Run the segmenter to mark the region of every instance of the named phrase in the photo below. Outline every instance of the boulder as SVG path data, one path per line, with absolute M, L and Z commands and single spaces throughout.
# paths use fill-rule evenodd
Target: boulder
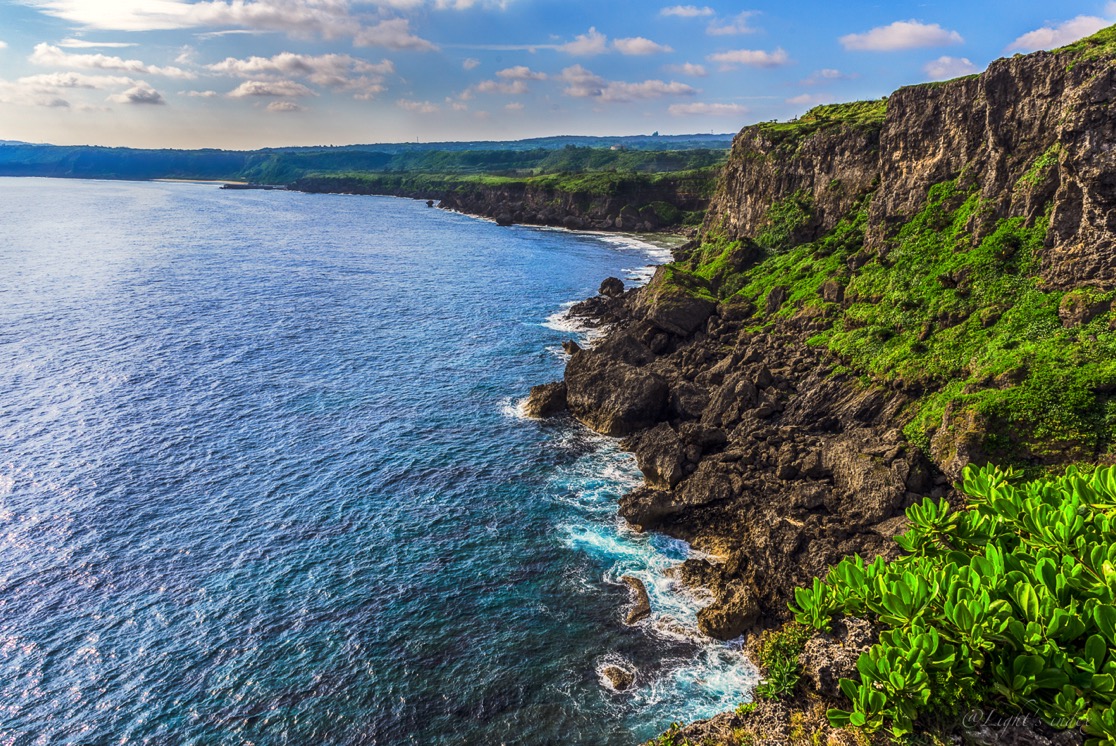
M 644 583 L 636 577 L 626 575 L 621 577 L 622 581 L 629 586 L 632 599 L 632 605 L 627 614 L 625 620 L 626 625 L 633 625 L 650 616 L 651 612 L 650 598 Z
M 534 418 L 546 418 L 567 410 L 567 388 L 565 382 L 554 382 L 532 387 L 525 408 L 526 416 Z
M 711 295 L 707 284 L 701 279 L 675 269 L 660 267 L 649 284 L 641 290 L 634 309 L 636 313 L 665 331 L 681 336 L 688 336 L 702 326 L 716 310 L 716 304 Z
M 668 423 L 661 423 L 656 426 L 631 438 L 623 444 L 624 448 L 635 453 L 638 465 L 643 474 L 648 485 L 662 489 L 671 489 L 683 479 L 684 447 L 678 435 Z
M 758 618 L 760 609 L 750 590 L 742 583 L 734 583 L 720 599 L 698 612 L 698 628 L 704 634 L 719 640 L 731 640 L 741 636 L 755 625 Z
M 605 296 L 614 298 L 623 295 L 625 289 L 623 281 L 614 277 L 609 277 L 604 280 L 600 286 L 599 293 Z
M 635 674 L 632 672 L 618 665 L 610 664 L 602 668 L 600 673 L 608 683 L 611 688 L 617 691 L 625 691 L 631 687 L 635 680 Z
M 663 378 L 641 367 L 654 357 L 650 350 L 629 335 L 614 335 L 595 349 L 581 352 L 573 356 L 567 365 L 565 377 L 569 410 L 581 421 L 601 434 L 623 437 L 661 421 L 669 402 L 669 386 Z

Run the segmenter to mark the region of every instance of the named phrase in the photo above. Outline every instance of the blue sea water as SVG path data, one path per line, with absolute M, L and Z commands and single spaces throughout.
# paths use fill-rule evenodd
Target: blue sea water
M 632 533 L 616 515 L 616 498 L 640 480 L 631 457 L 570 421 L 534 422 L 516 414 L 529 386 L 561 377 L 562 304 L 592 294 L 604 276 L 644 277 L 652 247 L 625 239 L 495 225 L 407 200 L 269 192 L 222 192 L 211 185 L 0 178 L 0 744 L 632 744 L 678 720 L 707 716 L 737 704 L 755 675 L 737 646 L 700 639 L 692 629 L 700 601 L 678 586 L 667 570 L 689 553 L 678 541 Z M 625 572 L 642 577 L 651 588 L 656 615 L 637 627 L 624 627 Z M 619 694 L 604 686 L 598 670 L 611 661 L 639 670 L 635 690 Z

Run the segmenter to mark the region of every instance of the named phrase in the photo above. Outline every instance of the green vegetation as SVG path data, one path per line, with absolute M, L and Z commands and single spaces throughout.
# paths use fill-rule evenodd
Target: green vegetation
M 737 296 L 757 306 L 757 322 L 769 324 L 812 307 L 826 326 L 809 341 L 832 350 L 853 373 L 901 388 L 912 395 L 904 433 L 912 442 L 943 460 L 966 438 L 978 438 L 981 452 L 992 461 L 1025 467 L 1036 473 L 1059 463 L 1094 460 L 1112 451 L 1116 433 L 1116 322 L 1108 309 L 1116 294 L 1080 290 L 1069 294 L 1043 288 L 1038 278 L 1047 218 L 1039 217 L 1030 225 L 1022 217 L 989 222 L 985 205 L 976 191 L 950 180 L 931 189 L 924 208 L 903 226 L 885 255 L 863 249 L 868 198 L 822 239 L 771 255 L 739 272 L 730 260 L 742 245 L 710 237 L 687 267 L 696 275 L 715 281 L 722 298 Z M 772 318 L 764 316 L 764 300 L 774 287 L 786 288 L 787 300 Z M 1055 147 L 1037 159 L 1023 180 L 1053 166 L 1059 153 Z M 982 239 L 974 240 L 974 225 L 987 225 Z M 794 215 L 791 209 L 778 202 L 779 214 Z
M 813 203 L 812 194 L 801 191 L 785 199 L 775 203 L 769 208 L 755 241 L 763 248 L 774 250 L 791 248 L 795 233 L 810 221 Z
M 798 118 L 787 122 L 768 122 L 757 125 L 759 129 L 776 143 L 794 148 L 809 136 L 820 130 L 841 125 L 862 128 L 878 128 L 882 125 L 886 115 L 887 99 L 817 106 Z
M 1076 62 L 1100 59 L 1108 59 L 1116 57 L 1116 26 L 1109 26 L 1093 35 L 1053 51 L 1057 53 L 1073 55 Z
M 714 136 L 694 141 L 666 138 L 634 139 L 641 147 L 611 149 L 605 140 L 592 147 L 569 144 L 557 148 L 553 142 L 524 148 L 522 143 L 464 145 L 458 144 L 397 146 L 381 145 L 360 147 L 280 149 L 242 152 L 211 150 L 184 151 L 89 147 L 63 147 L 23 144 L 0 145 L 0 174 L 130 179 L 177 178 L 240 180 L 280 185 L 308 175 L 367 173 L 388 174 L 487 175 L 526 177 L 544 174 L 608 173 L 641 174 L 700 171 L 719 167 L 726 159 L 728 140 L 724 135 L 719 142 Z M 660 149 L 649 149 L 658 142 Z
M 824 630 L 836 614 L 868 618 L 884 628 L 879 642 L 858 660 L 859 682 L 843 680 L 840 688 L 851 704 L 849 709 L 828 711 L 833 726 L 853 725 L 871 732 L 887 727 L 895 738 L 908 735 L 920 719 L 961 714 L 965 708 L 980 704 L 1011 713 L 1031 713 L 1060 729 L 1083 725 L 1092 745 L 1116 741 L 1116 467 L 1099 468 L 1090 476 L 1071 468 L 1065 476 L 1018 483 L 1019 473 L 990 467 L 966 470 L 963 487 L 968 504 L 954 512 L 947 503 L 928 500 L 907 510 L 911 530 L 896 539 L 907 554 L 892 562 L 865 562 L 859 557 L 845 559 L 810 589 L 798 589 L 792 609 L 800 623 Z
M 760 636 L 755 650 L 756 662 L 764 674 L 764 678 L 755 690 L 756 695 L 768 699 L 779 699 L 792 694 L 797 686 L 801 673 L 798 659 L 806 643 L 813 635 L 812 629 L 806 625 L 792 623 L 780 628 L 764 631 Z

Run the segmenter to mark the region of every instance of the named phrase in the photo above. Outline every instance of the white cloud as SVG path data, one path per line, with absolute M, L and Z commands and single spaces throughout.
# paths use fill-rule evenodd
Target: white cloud
M 497 76 L 508 80 L 533 80 L 537 81 L 546 80 L 548 76 L 544 73 L 540 72 L 536 72 L 525 66 L 515 66 L 513 67 L 501 70 L 496 73 Z
M 71 72 L 56 72 L 23 77 L 18 80 L 19 84 L 35 91 L 53 91 L 59 89 L 90 89 L 101 90 L 135 85 L 136 81 L 130 77 L 120 76 L 90 75 Z
M 707 59 L 720 64 L 722 70 L 730 70 L 739 65 L 768 68 L 781 66 L 786 64 L 790 61 L 786 52 L 781 47 L 771 52 L 760 50 L 736 50 L 710 55 Z
M 291 101 L 275 101 L 267 104 L 266 111 L 273 113 L 294 113 L 306 111 L 305 107 Z
M 708 103 L 692 103 L 688 104 L 672 104 L 667 111 L 674 116 L 727 116 L 740 117 L 746 115 L 749 111 L 748 107 L 738 104 Z
M 463 70 L 470 71 L 476 68 L 481 65 L 481 61 L 475 58 L 466 58 L 462 63 Z
M 714 16 L 715 12 L 712 8 L 706 6 L 700 7 L 692 5 L 678 5 L 663 8 L 659 13 L 664 16 L 672 16 L 685 18 L 704 17 Z
M 509 111 L 521 111 L 525 109 L 525 105 L 521 103 L 517 102 L 513 102 L 505 105 L 504 108 Z
M 834 97 L 830 94 L 822 93 L 816 94 L 803 94 L 786 99 L 786 103 L 798 106 L 814 106 L 827 103 L 833 103 Z
M 576 65 L 563 70 L 559 79 L 566 83 L 563 93 L 568 96 L 576 98 L 590 98 L 610 102 L 624 102 L 651 99 L 667 96 L 693 96 L 699 91 L 688 85 L 676 82 L 666 82 L 659 80 L 648 80 L 636 83 L 606 80 L 580 65 Z
M 284 52 L 269 58 L 255 56 L 246 59 L 228 58 L 218 63 L 208 65 L 207 69 L 217 73 L 247 78 L 258 78 L 262 76 L 303 77 L 318 85 L 341 89 L 351 86 L 355 81 L 382 82 L 384 76 L 394 73 L 395 69 L 393 62 L 386 59 L 373 63 L 345 54 L 306 55 Z
M 665 69 L 670 72 L 678 74 L 696 77 L 705 77 L 709 74 L 703 65 L 690 63 L 684 63 L 680 65 L 668 65 Z
M 143 81 L 138 81 L 135 86 L 121 93 L 109 96 L 108 100 L 116 103 L 138 105 L 164 105 L 166 102 L 161 94 L 155 89 L 147 83 Z
M 313 96 L 314 92 L 302 84 L 288 80 L 252 80 L 243 83 L 235 89 L 226 95 L 231 98 L 264 97 L 283 97 L 287 98 Z
M 668 53 L 674 51 L 670 46 L 663 45 L 642 37 L 614 39 L 613 43 L 613 47 L 622 54 L 630 56 L 641 56 L 659 53 Z
M 754 16 L 758 14 L 756 11 L 746 11 L 739 14 L 732 19 L 727 21 L 712 21 L 707 28 L 707 33 L 713 36 L 747 34 L 756 33 L 757 29 L 749 25 L 749 20 Z
M 138 46 L 136 43 L 118 42 L 97 42 L 73 38 L 68 38 L 58 42 L 57 46 L 65 48 L 75 48 L 79 49 L 98 48 L 126 48 Z
M 22 0 L 48 15 L 68 21 L 88 29 L 131 31 L 198 29 L 221 29 L 217 33 L 242 31 L 282 33 L 292 37 L 332 39 L 353 38 L 359 46 L 384 46 L 397 49 L 432 50 L 435 45 L 410 33 L 407 18 L 384 19 L 372 26 L 366 26 L 362 20 L 364 13 L 354 13 L 353 6 L 375 6 L 381 11 L 410 11 L 422 8 L 426 0 Z M 462 7 L 465 3 L 435 3 L 435 7 Z M 502 7 L 507 2 L 485 3 Z
M 2 41 L 0 41 L 0 50 L 6 49 L 7 47 L 8 46 L 6 42 Z
M 380 21 L 376 26 L 364 28 L 354 36 L 354 44 L 359 47 L 371 46 L 382 47 L 395 50 L 426 51 L 433 51 L 438 48 L 430 42 L 412 33 L 410 29 L 410 20 L 401 18 Z
M 557 45 L 558 51 L 577 56 L 591 56 L 601 54 L 607 51 L 608 45 L 606 36 L 598 32 L 595 27 L 591 27 L 587 33 L 576 36 L 574 41 L 565 44 Z
M 860 77 L 854 73 L 845 73 L 837 69 L 829 68 L 816 70 L 800 82 L 803 85 L 815 85 L 820 83 L 844 80 L 852 80 Z
M 205 90 L 203 91 L 184 91 L 181 95 L 194 98 L 215 98 L 220 95 L 215 91 L 209 90 Z
M 956 31 L 944 29 L 938 24 L 927 24 L 914 20 L 908 21 L 897 21 L 889 25 L 874 28 L 867 32 L 850 34 L 840 37 L 839 41 L 846 50 L 857 51 L 892 51 L 959 44 L 964 41 L 961 35 Z
M 441 107 L 428 101 L 417 101 L 404 99 L 400 99 L 395 103 L 398 107 L 413 113 L 428 114 L 439 112 Z
M 1028 52 L 1043 49 L 1051 49 L 1066 45 L 1097 32 L 1111 24 L 1111 22 L 1099 17 L 1082 15 L 1055 25 L 1046 26 L 1020 36 L 1006 48 L 1010 51 Z M 1105 11 L 1111 15 L 1116 15 L 1116 3 L 1109 3 Z
M 139 60 L 127 60 L 119 57 L 100 54 L 78 54 L 68 53 L 57 47 L 44 43 L 35 45 L 32 55 L 28 58 L 31 62 L 40 66 L 103 70 L 155 75 L 181 79 L 193 79 L 197 77 L 194 73 L 175 67 L 161 67 L 149 65 Z
M 924 72 L 933 80 L 944 80 L 958 77 L 978 72 L 978 68 L 967 58 L 959 58 L 947 56 L 943 56 L 928 63 L 923 67 Z
M 528 86 L 524 80 L 500 81 L 490 80 L 486 80 L 470 88 L 470 91 L 489 94 L 496 93 L 508 95 L 522 95 L 529 92 Z

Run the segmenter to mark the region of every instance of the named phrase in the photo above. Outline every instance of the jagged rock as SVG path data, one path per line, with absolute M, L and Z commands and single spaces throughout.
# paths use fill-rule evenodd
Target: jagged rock
M 567 388 L 565 382 L 555 382 L 532 387 L 529 398 L 525 406 L 525 412 L 528 417 L 537 418 L 546 418 L 567 410 Z
M 582 351 L 582 349 L 576 341 L 570 340 L 562 341 L 562 347 L 563 351 L 572 356 Z
M 603 281 L 599 289 L 599 293 L 604 296 L 616 298 L 622 296 L 624 292 L 624 284 L 622 280 L 614 277 L 609 277 Z
M 625 436 L 659 421 L 667 408 L 669 397 L 669 386 L 662 377 L 639 367 L 655 357 L 646 347 L 628 335 L 617 335 L 594 349 L 580 352 L 572 357 L 566 369 L 567 399 L 570 411 L 585 424 L 604 435 Z
M 842 303 L 844 299 L 844 286 L 836 280 L 830 279 L 825 282 L 819 290 L 819 295 L 826 301 L 834 303 Z
M 934 460 L 951 481 L 956 482 L 960 481 L 964 468 L 969 465 L 984 466 L 988 460 L 983 450 L 983 446 L 989 427 L 985 417 L 972 408 L 959 409 L 951 402 L 945 409 L 941 425 L 931 439 L 931 454 Z
M 1085 325 L 1109 310 L 1110 300 L 1103 298 L 1094 298 L 1085 292 L 1070 292 L 1064 296 L 1059 308 L 1059 316 L 1064 327 L 1069 328 Z
M 499 226 L 505 227 L 514 225 L 514 219 L 511 215 L 506 213 L 503 213 L 496 216 L 495 219 L 496 224 Z
M 742 583 L 737 583 L 730 588 L 714 603 L 700 610 L 697 616 L 699 629 L 702 633 L 719 640 L 731 640 L 739 637 L 754 626 L 759 615 L 760 610 L 751 590 Z
M 650 616 L 651 612 L 650 598 L 645 585 L 641 579 L 626 575 L 621 577 L 621 581 L 628 585 L 632 596 L 632 605 L 627 614 L 625 620 L 626 625 L 633 625 Z
M 635 306 L 635 312 L 665 331 L 682 336 L 689 335 L 705 323 L 716 309 L 716 303 L 709 294 L 708 288 L 697 285 L 689 287 L 679 283 L 666 267 L 660 267 L 649 284 L 640 293 Z
M 630 688 L 633 684 L 635 680 L 635 673 L 617 665 L 607 665 L 601 671 L 601 673 L 609 683 L 612 688 L 617 691 L 624 691 Z
M 837 698 L 841 696 L 839 682 L 841 678 L 858 678 L 856 664 L 860 655 L 878 641 L 878 633 L 868 621 L 847 617 L 834 621 L 830 633 L 818 633 L 808 642 L 799 658 L 804 678 L 812 684 L 812 689 L 827 697 Z
M 765 310 L 768 315 L 776 313 L 783 305 L 787 297 L 787 288 L 783 286 L 775 286 L 767 295 L 765 301 Z
M 664 489 L 673 488 L 683 478 L 683 465 L 685 460 L 683 443 L 672 427 L 666 423 L 660 424 L 625 441 L 622 446 L 636 454 L 638 465 L 645 478 L 646 483 L 653 488 Z
M 435 200 L 428 200 L 427 199 L 426 204 L 428 208 L 433 208 L 435 204 Z

